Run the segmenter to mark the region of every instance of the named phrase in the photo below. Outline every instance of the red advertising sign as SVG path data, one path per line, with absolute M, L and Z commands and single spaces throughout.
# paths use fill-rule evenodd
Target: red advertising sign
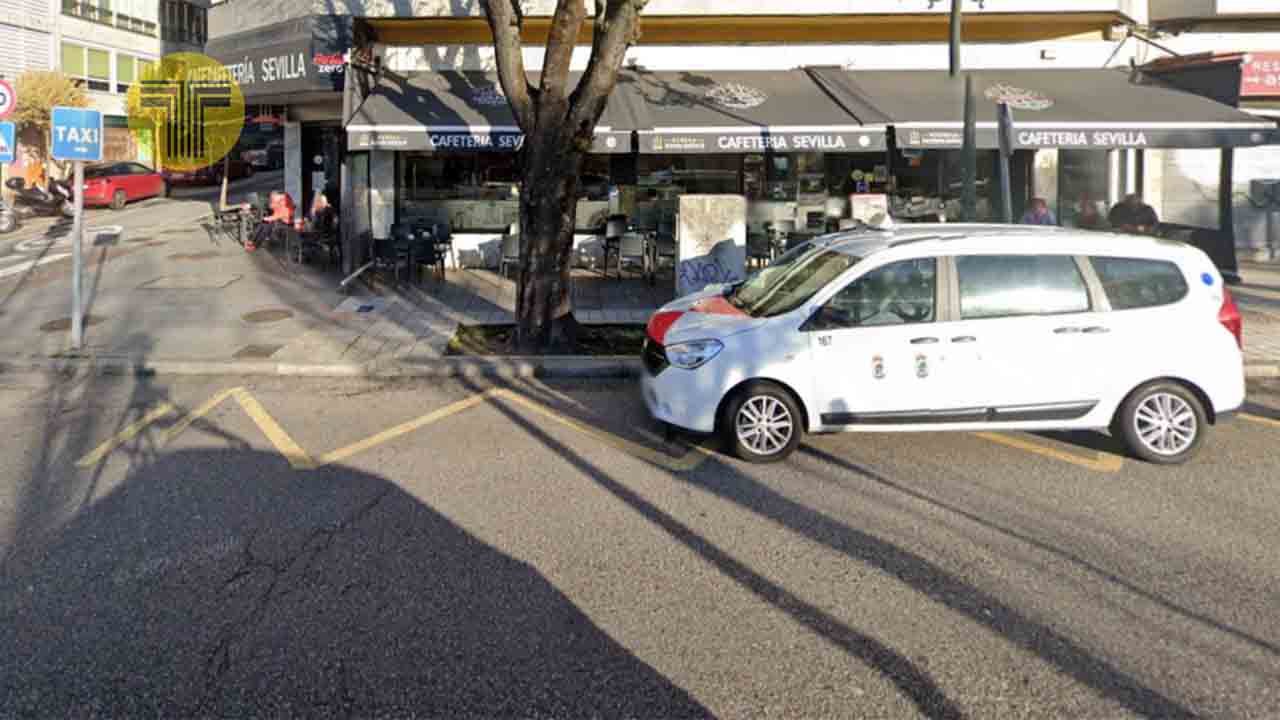
M 1248 60 L 1243 67 L 1241 90 L 1241 97 L 1280 96 L 1280 52 L 1260 52 L 1248 54 Z

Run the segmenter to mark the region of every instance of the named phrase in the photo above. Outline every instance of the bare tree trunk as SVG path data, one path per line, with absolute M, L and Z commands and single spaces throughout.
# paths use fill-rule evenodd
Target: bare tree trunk
M 592 47 L 587 67 L 574 87 L 570 83 L 570 68 L 577 39 L 588 18 L 584 0 L 557 0 L 548 32 L 540 81 L 536 88 L 530 84 L 524 68 L 520 31 L 524 15 L 519 0 L 481 0 L 494 40 L 499 81 L 525 138 L 521 154 L 521 271 L 517 294 L 515 347 L 523 352 L 575 345 L 577 324 L 573 316 L 570 276 L 579 174 L 585 153 L 589 151 L 596 124 L 615 85 L 627 49 L 638 37 L 639 14 L 648 0 L 594 0 Z
M 550 348 L 571 349 L 576 343 L 577 324 L 572 312 L 571 276 L 577 189 L 583 155 L 558 132 L 545 132 L 526 139 L 521 198 L 520 226 L 522 239 L 520 279 L 516 307 L 517 330 L 515 342 L 518 350 L 532 351 Z

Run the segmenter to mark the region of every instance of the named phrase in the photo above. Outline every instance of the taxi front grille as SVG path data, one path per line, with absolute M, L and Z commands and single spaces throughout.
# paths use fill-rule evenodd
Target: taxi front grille
M 651 375 L 655 376 L 662 372 L 669 364 L 665 353 L 665 349 L 663 345 L 654 341 L 650 338 L 646 338 L 642 352 L 642 360 L 646 369 Z

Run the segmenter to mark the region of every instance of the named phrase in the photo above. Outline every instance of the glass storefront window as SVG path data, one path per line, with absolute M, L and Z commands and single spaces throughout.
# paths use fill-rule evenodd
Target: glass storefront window
M 1078 227 L 1083 206 L 1087 203 L 1093 204 L 1099 218 L 1105 218 L 1107 214 L 1108 185 L 1109 177 L 1107 150 L 1085 150 L 1059 149 L 1058 154 L 1059 179 L 1057 204 L 1059 221 L 1065 226 Z
M 738 194 L 742 192 L 742 157 L 737 155 L 643 155 L 638 158 L 638 185 L 642 188 L 656 188 L 661 195 L 680 194 Z

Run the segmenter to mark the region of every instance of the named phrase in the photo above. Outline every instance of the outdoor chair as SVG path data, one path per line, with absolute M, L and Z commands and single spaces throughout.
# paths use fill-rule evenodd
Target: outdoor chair
M 451 225 L 444 222 L 437 222 L 432 225 L 431 229 L 434 240 L 434 248 L 439 260 L 442 275 L 446 268 L 445 261 L 446 257 L 452 260 L 456 270 L 457 262 L 453 252 Z
M 616 252 L 617 258 L 618 278 L 621 280 L 624 264 L 628 262 L 638 262 L 641 266 L 643 275 L 648 278 L 650 274 L 649 259 L 646 250 L 644 237 L 638 233 L 625 233 L 618 239 Z M 605 270 L 607 275 L 608 268 L 606 264 Z
M 610 215 L 606 221 L 604 235 L 605 252 L 604 257 L 603 271 L 606 278 L 608 274 L 610 255 L 618 255 L 619 278 L 621 275 L 621 261 L 620 251 L 622 239 L 627 233 L 627 219 L 625 215 Z
M 521 258 L 521 237 L 518 224 L 512 222 L 508 232 L 502 236 L 502 250 L 500 264 L 500 275 L 506 278 L 507 267 L 511 265 L 520 266 Z

